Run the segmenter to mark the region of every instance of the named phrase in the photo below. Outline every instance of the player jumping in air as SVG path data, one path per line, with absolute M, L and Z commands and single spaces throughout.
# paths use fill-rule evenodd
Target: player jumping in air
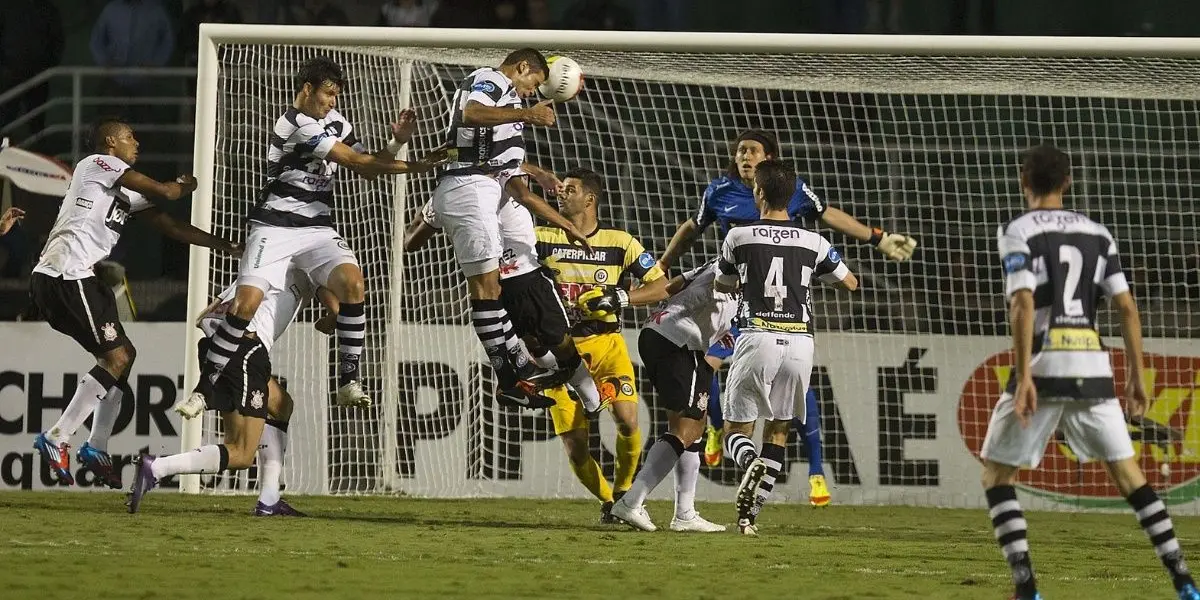
M 763 130 L 751 129 L 741 133 L 734 142 L 734 153 L 725 172 L 713 180 L 705 190 L 697 216 L 680 223 L 661 259 L 664 270 L 673 265 L 676 259 L 689 250 L 702 232 L 713 223 L 718 224 L 718 239 L 723 240 L 732 227 L 756 221 L 760 217 L 752 191 L 756 166 L 762 161 L 780 158 L 779 143 L 774 135 Z M 905 235 L 888 233 L 878 228 L 870 228 L 836 207 L 829 206 L 803 179 L 798 177 L 787 208 L 789 216 L 795 220 L 820 221 L 843 234 L 870 244 L 891 259 L 900 261 L 909 260 L 918 242 Z M 810 502 L 816 506 L 829 504 L 830 496 L 820 460 L 822 454 L 820 430 L 815 421 L 805 428 L 803 438 L 810 460 Z M 706 459 L 712 464 L 720 463 L 720 419 L 709 432 Z M 819 407 L 814 393 L 807 408 L 815 413 Z M 719 390 L 715 390 L 711 398 L 719 398 Z M 713 351 L 718 356 L 724 353 L 718 348 Z M 718 411 L 711 411 L 710 417 L 719 416 Z
M 646 374 L 668 412 L 668 431 L 660 436 L 647 453 L 647 457 L 630 490 L 612 505 L 612 515 L 646 532 L 656 528 L 643 506 L 645 499 L 670 471 L 675 473 L 675 513 L 669 527 L 676 531 L 718 532 L 726 530 L 724 526 L 709 522 L 696 512 L 694 500 L 699 468 L 710 382 L 713 375 L 712 366 L 704 359 L 705 349 L 728 334 L 738 306 L 737 300 L 730 295 L 715 292 L 713 288 L 717 267 L 714 261 L 672 279 L 663 289 L 670 297 L 650 317 L 639 334 L 639 351 Z M 631 296 L 649 288 L 655 288 L 660 280 L 632 292 Z
M 1098 335 L 1096 319 L 1100 296 L 1107 297 L 1119 313 L 1126 354 L 1128 415 L 1136 417 L 1143 415 L 1149 404 L 1143 376 L 1143 351 L 1139 312 L 1120 264 L 1116 242 L 1106 227 L 1063 207 L 1063 197 L 1071 183 L 1069 156 L 1054 146 L 1038 146 L 1022 154 L 1020 183 L 1029 210 L 997 231 L 1013 335 L 1014 365 L 1008 388 L 995 405 L 980 454 L 984 462 L 982 481 L 996 538 L 1011 569 L 1017 600 L 1040 599 L 1029 551 L 1025 521 L 1014 486 L 1021 465 L 1038 466 L 1048 440 L 1059 427 L 1079 460 L 1101 459 L 1114 484 L 1126 498 L 1172 580 L 1180 600 L 1200 600 L 1200 595 L 1187 568 L 1166 507 L 1140 470 L 1115 388 L 1109 356 Z
M 522 131 L 526 125 L 549 126 L 554 124 L 555 116 L 548 101 L 529 107 L 523 107 L 522 99 L 533 94 L 546 77 L 549 67 L 543 55 L 534 49 L 525 48 L 510 53 L 498 68 L 480 68 L 465 78 L 452 100 L 450 126 L 447 135 L 454 158 L 440 172 L 432 203 L 434 212 L 452 243 L 455 256 L 467 281 L 474 329 L 497 375 L 501 396 L 514 403 L 529 405 L 532 401 L 531 381 L 539 375 L 538 367 L 528 359 L 514 329 L 510 313 L 501 299 L 500 264 L 504 249 L 498 216 L 502 204 L 503 188 L 497 178 L 499 173 L 520 167 L 526 158 Z
M 741 332 L 732 360 L 728 388 L 722 408 L 726 422 L 725 451 L 745 473 L 737 492 L 738 525 L 742 534 L 756 535 L 755 517 L 772 492 L 775 480 L 784 464 L 787 434 L 797 406 L 801 409 L 800 420 L 804 422 L 804 403 L 813 364 L 814 346 L 810 287 L 813 276 L 853 292 L 859 284 L 834 247 L 823 237 L 794 223 L 788 207 L 795 188 L 796 174 L 780 161 L 770 160 L 757 164 L 753 192 L 763 219 L 730 231 L 723 242 L 715 288 L 718 292 L 742 291 L 737 324 Z M 751 439 L 756 419 L 765 418 L 762 452 L 757 452 Z
M 137 216 L 173 239 L 236 254 L 241 248 L 171 217 L 148 200 L 147 196 L 176 200 L 193 192 L 197 182 L 188 174 L 167 183 L 158 182 L 132 169 L 137 160 L 139 144 L 130 126 L 116 118 L 103 118 L 91 128 L 93 153 L 76 164 L 69 188 L 39 260 L 31 276 L 31 295 L 36 308 L 52 328 L 71 337 L 97 359 L 97 363 L 81 380 L 68 406 L 53 427 L 35 437 L 34 445 L 60 481 L 71 485 L 74 481 L 69 462 L 69 439 L 94 411 L 95 415 L 89 439 L 78 450 L 77 459 L 110 488 L 121 488 L 120 473 L 114 470 L 106 446 L 120 408 L 122 393 L 137 351 L 124 333 L 112 289 L 94 275 L 93 266 L 112 252 L 130 216 Z
M 266 181 L 258 201 L 248 215 L 249 226 L 244 257 L 240 260 L 236 295 L 210 347 L 202 376 L 211 379 L 236 355 L 246 353 L 244 333 L 266 295 L 282 289 L 290 269 L 297 266 L 316 284 L 332 292 L 340 300 L 336 326 L 339 356 L 337 404 L 344 406 L 368 406 L 371 401 L 362 388 L 359 364 L 366 334 L 364 277 L 354 253 L 332 225 L 333 190 L 339 166 L 365 177 L 431 171 L 442 156 L 435 155 L 414 163 L 392 158 L 411 137 L 416 123 L 415 113 L 406 110 L 392 126 L 393 138 L 387 150 L 368 155 L 346 119 L 335 108 L 346 83 L 341 68 L 328 58 L 316 57 L 302 63 L 295 76 L 295 98 L 292 106 L 277 120 L 270 135 Z
M 199 387 L 204 390 L 203 396 L 193 393 L 173 408 L 186 418 L 196 418 L 207 408 L 221 413 L 224 443 L 203 446 L 193 451 L 160 457 L 144 454 L 139 457 L 136 476 L 129 501 L 129 512 L 137 512 L 143 498 L 162 478 L 183 473 L 209 474 L 250 468 L 258 451 L 260 495 L 253 514 L 257 516 L 304 516 L 280 498 L 279 483 L 287 441 L 288 424 L 293 408 L 292 398 L 272 374 L 269 350 L 315 295 L 329 312 L 314 325 L 325 334 L 333 333 L 338 312 L 337 299 L 328 289 L 317 288 L 301 268 L 294 266 L 287 271 L 283 287 L 265 295 L 246 330 L 243 342 L 215 382 L 201 381 Z M 235 297 L 236 288 L 230 285 L 202 313 L 196 324 L 205 334 L 199 345 L 198 359 L 203 370 L 206 355 Z

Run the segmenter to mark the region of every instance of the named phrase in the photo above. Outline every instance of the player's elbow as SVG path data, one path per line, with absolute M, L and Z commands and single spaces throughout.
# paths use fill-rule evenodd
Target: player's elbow
M 1120 317 L 1125 318 L 1138 315 L 1138 309 L 1136 301 L 1131 292 L 1127 291 L 1113 297 L 1112 302 Z
M 1023 289 L 1014 293 L 1010 299 L 1009 304 L 1010 313 L 1013 315 L 1014 319 L 1019 316 L 1023 316 L 1033 311 L 1033 295 L 1031 290 Z

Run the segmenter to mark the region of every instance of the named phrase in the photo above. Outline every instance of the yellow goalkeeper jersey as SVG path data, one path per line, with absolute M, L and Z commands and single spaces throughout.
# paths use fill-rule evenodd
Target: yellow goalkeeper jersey
M 619 286 L 628 290 L 634 277 L 644 284 L 663 278 L 664 274 L 656 265 L 656 259 L 644 249 L 643 245 L 629 233 L 617 229 L 599 228 L 587 237 L 594 251 L 590 253 L 572 244 L 561 229 L 549 227 L 536 227 L 537 251 L 542 264 L 552 271 L 571 324 L 573 336 L 580 337 L 619 331 L 621 325 L 619 315 L 609 315 L 601 319 L 585 319 L 576 306 L 578 297 L 589 290 L 611 286 Z

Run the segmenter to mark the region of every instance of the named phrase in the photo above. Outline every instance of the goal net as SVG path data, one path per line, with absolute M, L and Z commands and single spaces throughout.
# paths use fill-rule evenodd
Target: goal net
M 820 397 L 825 472 L 837 503 L 902 503 L 982 507 L 977 455 L 992 406 L 1010 375 L 1011 358 L 995 231 L 1024 207 L 1017 181 L 1018 152 L 1037 143 L 1052 143 L 1072 153 L 1074 184 L 1067 203 L 1111 227 L 1142 310 L 1153 406 L 1131 433 L 1152 486 L 1192 512 L 1200 473 L 1200 437 L 1190 425 L 1193 399 L 1200 399 L 1200 348 L 1191 339 L 1199 332 L 1196 192 L 1200 43 L 1163 40 L 1087 40 L 723 35 L 331 29 L 320 33 L 280 27 L 206 25 L 201 40 L 216 49 L 202 65 L 196 175 L 212 180 L 196 205 L 216 234 L 236 237 L 264 179 L 268 128 L 293 100 L 291 77 L 302 60 L 321 53 L 341 63 L 349 82 L 338 105 L 371 150 L 384 146 L 388 124 L 404 106 L 417 109 L 421 125 L 408 153 L 420 155 L 441 143 L 450 99 L 463 76 L 479 66 L 498 65 L 508 49 L 526 45 L 575 58 L 586 72 L 586 89 L 576 101 L 556 107 L 557 126 L 525 130 L 531 160 L 560 172 L 582 164 L 602 173 L 608 186 L 601 210 L 603 224 L 632 232 L 654 253 L 662 252 L 678 224 L 697 213 L 701 193 L 731 160 L 730 142 L 743 128 L 762 128 L 779 135 L 784 155 L 827 202 L 868 224 L 912 235 L 921 242 L 914 259 L 900 265 L 820 223 L 814 226 L 840 247 L 864 283 L 858 295 L 816 289 L 817 361 L 812 382 Z M 493 402 L 487 362 L 469 325 L 466 288 L 444 236 L 414 254 L 400 252 L 401 232 L 433 191 L 432 176 L 362 180 L 342 171 L 336 190 L 336 222 L 366 274 L 368 334 L 362 369 L 376 406 L 366 412 L 332 406 L 332 340 L 311 331 L 316 312 L 309 310 L 272 354 L 297 404 L 284 478 L 289 489 L 317 493 L 396 493 L 429 496 L 583 497 L 546 413 L 505 409 Z M 1081 463 L 1056 435 L 1039 471 L 1022 475 L 1021 487 L 1035 507 L 1102 508 L 1123 502 L 1096 463 Z M 196 307 L 234 279 L 236 260 L 197 251 L 190 294 Z M 794 434 L 778 495 L 790 502 L 807 498 L 807 451 Z M 700 500 L 729 500 L 738 475 L 728 459 L 716 467 L 702 466 Z M 665 415 L 648 383 L 639 379 L 642 433 L 647 445 L 665 430 Z M 593 449 L 611 478 L 615 428 L 607 417 L 592 426 Z M 679 267 L 716 256 L 716 228 L 706 231 Z M 204 481 L 205 489 L 253 489 L 254 472 Z M 633 354 L 643 311 L 629 311 L 625 333 Z M 1102 334 L 1120 349 L 1114 315 L 1104 312 Z M 1125 378 L 1123 351 L 1112 350 L 1119 386 Z M 204 440 L 220 436 L 212 418 L 203 423 Z

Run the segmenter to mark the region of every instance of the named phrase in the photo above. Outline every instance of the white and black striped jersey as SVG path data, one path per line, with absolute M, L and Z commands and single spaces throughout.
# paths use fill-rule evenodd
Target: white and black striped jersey
M 480 68 L 465 78 L 453 97 L 451 121 L 447 133 L 447 141 L 457 149 L 457 158 L 444 166 L 440 175 L 455 175 L 492 174 L 519 166 L 526 158 L 523 135 L 524 122 L 502 124 L 492 127 L 471 127 L 463 124 L 463 112 L 469 102 L 474 101 L 486 106 L 518 109 L 522 107 L 522 102 L 513 83 L 504 73 L 492 68 Z
M 831 282 L 842 280 L 850 273 L 837 250 L 822 236 L 791 221 L 761 220 L 751 224 L 731 229 L 725 238 L 718 263 L 721 282 L 731 284 L 740 277 L 742 293 L 737 324 L 742 332 L 763 331 L 809 335 L 813 333 L 811 298 L 809 292 L 812 275 L 816 275 L 824 281 Z
M 289 108 L 276 122 L 270 137 L 267 158 L 267 180 L 254 207 L 248 216 L 251 221 L 277 226 L 288 227 L 333 226 L 331 211 L 333 203 L 333 191 L 338 165 L 325 158 L 336 143 L 341 142 L 360 152 L 366 151 L 353 133 L 351 124 L 336 110 L 332 110 L 320 121 L 303 114 L 294 108 Z
M 682 274 L 687 286 L 660 304 L 642 327 L 652 329 L 676 345 L 695 351 L 703 352 L 726 336 L 730 331 L 738 309 L 738 302 L 735 295 L 716 292 L 712 286 L 719 270 L 715 260 Z
M 1084 215 L 1068 210 L 1031 210 L 998 229 L 998 248 L 1005 275 L 1006 299 L 1021 290 L 1032 290 L 1035 310 L 1031 370 L 1039 395 L 1046 398 L 1104 399 L 1116 397 L 1109 355 L 1101 343 L 1096 323 L 1097 309 L 1102 294 L 1110 298 L 1128 291 L 1129 287 L 1120 265 L 1116 243 L 1107 228 Z M 1009 380 L 1008 391 L 1014 391 L 1019 378 L 1014 374 Z
M 274 342 L 278 340 L 316 293 L 316 286 L 301 268 L 289 268 L 285 281 L 285 290 L 273 290 L 264 297 L 246 330 L 257 334 L 265 349 L 269 352 Z M 199 317 L 197 325 L 204 333 L 206 337 L 212 337 L 223 322 L 236 293 L 236 284 L 224 289 L 218 297 L 216 306 Z
M 112 155 L 92 154 L 75 165 L 70 186 L 60 206 L 57 217 L 34 271 L 53 277 L 62 277 L 67 280 L 76 280 L 94 276 L 93 266 L 112 252 L 130 215 L 152 207 L 152 203 L 141 194 L 118 185 L 117 181 L 130 166 L 123 161 Z

